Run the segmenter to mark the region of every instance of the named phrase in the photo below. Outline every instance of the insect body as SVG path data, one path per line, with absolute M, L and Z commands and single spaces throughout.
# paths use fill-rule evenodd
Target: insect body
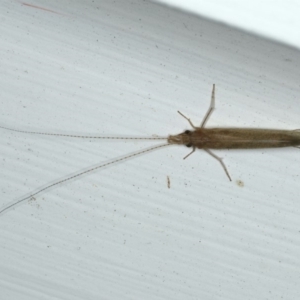
M 172 145 L 184 145 L 193 149 L 184 159 L 191 155 L 197 148 L 205 151 L 218 161 L 221 165 L 231 182 L 231 178 L 227 169 L 221 158 L 214 154 L 210 149 L 251 149 L 264 148 L 287 147 L 291 146 L 296 147 L 300 146 L 300 130 L 294 130 L 261 129 L 239 128 L 206 128 L 205 126 L 215 107 L 215 84 L 213 86 L 210 106 L 199 128 L 195 127 L 191 120 L 178 111 L 178 113 L 188 121 L 193 130 L 187 130 L 182 133 L 175 135 L 171 135 L 167 137 L 141 138 L 114 137 L 84 136 L 62 134 L 38 132 L 33 132 L 11 129 L 6 127 L 0 126 L 0 128 L 12 131 L 23 133 L 45 135 L 74 138 L 103 139 L 149 140 L 167 140 L 167 143 L 149 148 L 123 157 L 107 163 L 103 163 L 70 176 L 43 187 L 31 194 L 13 202 L 0 210 L 0 214 L 8 210 L 14 206 L 46 190 L 77 177 L 82 175 L 104 167 L 156 149 Z
M 300 142 L 300 131 L 261 129 L 250 129 L 228 128 L 197 128 L 193 131 L 186 131 L 183 133 L 176 136 L 169 136 L 169 143 L 182 144 L 200 149 L 248 149 L 273 148 L 295 146 L 299 146 Z
M 288 147 L 292 146 L 296 147 L 300 146 L 300 131 L 298 130 L 259 129 L 253 128 L 205 128 L 205 125 L 215 108 L 215 85 L 213 85 L 210 107 L 201 124 L 200 127 L 196 127 L 191 121 L 191 120 L 178 111 L 178 113 L 184 117 L 190 124 L 194 130 L 187 130 L 180 134 L 176 135 L 170 135 L 168 138 L 168 143 L 173 144 L 185 145 L 188 147 L 192 147 L 193 149 L 185 158 L 191 155 L 196 149 L 196 148 L 205 150 L 209 154 L 220 162 L 224 170 L 230 181 L 232 181 L 228 171 L 221 158 L 215 155 L 210 149 L 252 149 L 267 148 Z

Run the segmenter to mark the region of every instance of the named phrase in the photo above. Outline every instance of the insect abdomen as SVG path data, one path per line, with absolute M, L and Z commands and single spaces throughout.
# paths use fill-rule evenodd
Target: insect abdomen
M 296 130 L 283 130 L 261 129 L 254 129 L 218 128 L 200 128 L 191 133 L 191 142 L 196 148 L 205 149 L 247 149 L 270 148 L 294 146 L 300 146 L 300 132 Z

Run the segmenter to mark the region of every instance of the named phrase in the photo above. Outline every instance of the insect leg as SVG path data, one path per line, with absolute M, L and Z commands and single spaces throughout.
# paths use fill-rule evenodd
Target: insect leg
M 221 158 L 214 154 L 211 150 L 207 149 L 202 149 L 205 151 L 209 154 L 214 158 L 219 161 L 223 168 L 230 181 L 232 181 L 232 180 L 226 167 Z
M 185 159 L 191 155 L 193 153 L 194 153 L 196 148 L 194 147 L 193 146 L 193 150 L 187 155 L 182 159 Z
M 203 128 L 205 127 L 205 125 L 213 111 L 214 111 L 215 107 L 215 84 L 213 84 L 213 87 L 211 97 L 211 101 L 210 106 L 202 122 L 200 127 Z
M 193 125 L 193 124 L 189 118 L 188 118 L 179 111 L 178 112 L 179 114 L 187 120 L 194 129 L 198 128 L 197 127 Z

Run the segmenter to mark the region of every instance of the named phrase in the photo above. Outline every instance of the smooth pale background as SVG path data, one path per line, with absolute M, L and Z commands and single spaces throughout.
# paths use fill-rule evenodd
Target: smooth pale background
M 183 0 L 154 0 L 154 1 L 177 7 L 192 13 L 211 18 L 213 20 L 220 21 L 235 27 L 249 31 L 265 37 L 271 38 L 300 48 L 300 36 L 299 32 L 300 22 L 299 14 L 300 8 L 300 2 L 297 0 L 253 0 L 249 1 L 231 0 Z
M 299 297 L 300 202 L 299 198 L 300 152 L 295 148 L 247 151 L 215 151 L 225 162 L 233 179 L 230 183 L 219 164 L 200 149 L 185 161 L 181 159 L 191 150 L 183 147 L 172 146 L 99 171 L 46 192 L 2 215 L 0 219 L 0 285 L 1 299 L 291 299 Z M 140 1 L 42 1 L 29 3 L 38 7 L 29 6 L 16 1 L 6 1 L 1 4 L 1 125 L 18 129 L 51 132 L 69 132 L 77 134 L 144 136 L 176 134 L 190 127 L 175 111 L 180 110 L 199 124 L 208 108 L 212 84 L 216 84 L 216 110 L 208 122 L 208 126 L 228 126 L 294 129 L 299 127 L 299 69 L 300 55 L 298 50 L 211 21 L 150 2 Z M 7 131 L 1 129 L 1 205 L 5 205 L 42 186 L 73 172 L 158 143 L 88 140 L 29 135 Z M 167 175 L 170 179 L 171 189 L 167 188 Z

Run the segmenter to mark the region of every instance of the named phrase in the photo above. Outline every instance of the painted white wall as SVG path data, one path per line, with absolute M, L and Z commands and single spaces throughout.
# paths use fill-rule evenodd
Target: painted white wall
M 98 171 L 45 192 L 0 216 L 0 289 L 2 299 L 269 299 L 297 299 L 300 292 L 299 283 L 300 208 L 299 195 L 300 158 L 299 150 L 294 148 L 250 151 L 215 151 L 223 158 L 233 179 L 230 183 L 220 165 L 200 149 L 186 160 L 181 160 L 191 149 L 173 146 Z M 209 105 L 212 83 L 216 84 L 216 110 L 209 121 L 208 126 L 263 127 L 289 129 L 299 128 L 299 69 L 300 55 L 298 50 L 196 16 L 146 1 L 53 1 L 43 0 L 25 5 L 17 1 L 1 2 L 0 52 L 1 74 L 1 126 L 24 130 L 95 135 L 149 136 L 175 134 L 189 128 L 189 124 L 177 114 L 177 109 L 199 124 Z M 0 150 L 1 155 L 0 208 L 23 196 L 66 175 L 155 144 L 150 142 L 126 142 L 63 138 L 22 134 L 1 129 Z M 167 188 L 167 175 L 170 179 L 171 188 Z
M 232 0 L 213 0 L 209 1 L 205 0 L 155 0 L 155 2 L 165 4 L 217 21 L 224 22 L 224 23 L 238 28 L 297 47 L 299 50 L 300 44 L 300 33 L 299 35 L 300 21 L 299 15 L 300 7 L 300 2 L 296 0 L 263 0 L 265 1 L 257 0 L 248 1 Z

